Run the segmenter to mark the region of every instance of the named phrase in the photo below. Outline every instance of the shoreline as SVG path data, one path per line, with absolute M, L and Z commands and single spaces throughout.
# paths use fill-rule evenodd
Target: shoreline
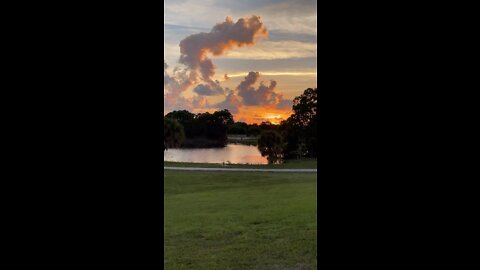
M 288 160 L 282 164 L 239 164 L 205 163 L 183 162 L 178 162 L 164 161 L 164 167 L 188 167 L 211 168 L 241 168 L 264 169 L 317 169 L 317 159 L 302 159 L 300 160 Z

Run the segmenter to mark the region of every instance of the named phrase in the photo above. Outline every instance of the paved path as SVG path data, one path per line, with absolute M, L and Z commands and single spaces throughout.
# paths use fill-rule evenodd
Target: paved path
M 245 168 L 212 168 L 190 167 L 164 167 L 164 170 L 174 170 L 195 171 L 235 171 L 256 172 L 293 172 L 312 173 L 317 173 L 317 169 L 267 169 Z

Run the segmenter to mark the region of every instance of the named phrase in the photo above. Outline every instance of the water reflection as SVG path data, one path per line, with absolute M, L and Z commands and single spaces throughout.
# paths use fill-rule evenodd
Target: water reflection
M 164 161 L 186 162 L 207 163 L 219 163 L 228 162 L 240 164 L 267 164 L 268 162 L 266 158 L 262 157 L 256 146 L 235 144 L 229 144 L 223 148 L 209 148 L 187 149 L 170 149 L 164 152 Z

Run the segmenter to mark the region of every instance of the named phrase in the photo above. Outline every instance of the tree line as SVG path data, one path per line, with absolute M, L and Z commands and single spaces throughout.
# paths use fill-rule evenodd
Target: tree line
M 312 158 L 317 158 L 317 130 L 318 116 L 317 111 L 318 89 L 308 88 L 302 94 L 294 99 L 292 108 L 293 114 L 287 119 L 282 121 L 278 126 L 268 122 L 263 122 L 259 125 L 240 122 L 234 122 L 233 117 L 228 110 L 223 110 L 212 113 L 202 113 L 194 114 L 185 110 L 172 112 L 164 116 L 164 149 L 175 147 L 222 147 L 227 144 L 227 134 L 234 134 L 252 136 L 258 136 L 258 148 L 262 155 L 266 157 L 270 163 L 278 163 L 285 159 Z
M 177 123 L 183 127 L 183 133 L 184 135 L 182 140 L 175 143 L 178 146 L 191 148 L 194 147 L 222 147 L 226 145 L 227 141 L 227 129 L 234 124 L 233 115 L 227 110 L 223 110 L 212 113 L 207 112 L 195 114 L 185 110 L 175 111 L 168 113 L 165 117 L 168 121 Z M 169 128 L 165 125 L 170 122 L 164 122 L 164 128 Z M 169 144 L 169 142 L 165 142 L 165 146 Z

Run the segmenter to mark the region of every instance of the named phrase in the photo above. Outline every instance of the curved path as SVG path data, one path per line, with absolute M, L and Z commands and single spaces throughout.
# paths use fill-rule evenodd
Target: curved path
M 313 173 L 317 173 L 317 169 L 268 169 L 246 168 L 212 168 L 190 167 L 164 167 L 164 170 L 173 170 L 194 171 L 235 171 L 256 172 L 287 172 L 291 173 L 292 172 Z

